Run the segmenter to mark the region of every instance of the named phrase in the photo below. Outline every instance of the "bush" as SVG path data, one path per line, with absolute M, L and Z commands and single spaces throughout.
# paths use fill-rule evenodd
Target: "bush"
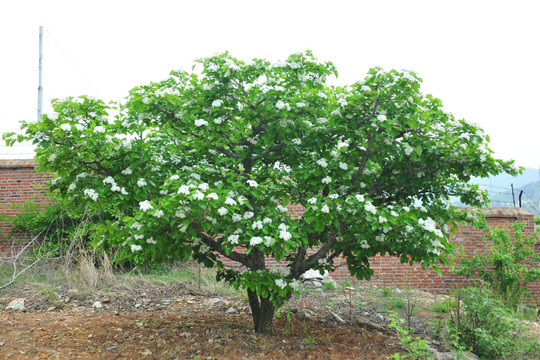
M 451 338 L 455 337 L 460 345 L 469 348 L 483 359 L 529 359 L 540 350 L 539 344 L 524 335 L 524 326 L 518 321 L 512 318 L 509 311 L 500 300 L 495 297 L 493 292 L 486 287 L 471 287 L 458 290 L 455 310 L 452 314 L 449 324 Z
M 479 277 L 488 283 L 492 290 L 511 308 L 515 309 L 523 302 L 523 298 L 529 296 L 527 285 L 532 281 L 540 280 L 540 256 L 535 254 L 534 247 L 536 243 L 536 237 L 523 235 L 523 229 L 527 223 L 515 223 L 513 227 L 513 233 L 504 229 L 490 229 L 490 234 L 487 238 L 488 255 L 476 255 L 470 258 L 461 258 L 461 268 L 453 270 L 457 274 L 472 277 Z

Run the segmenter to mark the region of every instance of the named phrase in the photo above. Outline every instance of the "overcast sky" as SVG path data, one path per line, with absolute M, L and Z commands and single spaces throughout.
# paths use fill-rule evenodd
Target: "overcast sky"
M 443 100 L 446 109 L 458 117 L 480 125 L 491 136 L 491 146 L 497 157 L 516 160 L 519 165 L 538 168 L 540 164 L 540 19 L 540 1 L 338 1 L 298 1 L 292 0 L 252 1 L 122 1 L 118 0 L 68 1 L 0 1 L 0 132 L 18 130 L 18 120 L 35 120 L 37 115 L 38 53 L 39 25 L 44 26 L 43 64 L 44 112 L 50 112 L 50 99 L 87 94 L 106 100 L 123 99 L 132 87 L 165 78 L 172 69 L 190 69 L 194 59 L 227 50 L 234 56 L 246 60 L 259 57 L 275 60 L 284 59 L 291 53 L 309 49 L 321 60 L 334 62 L 340 74 L 337 84 L 347 84 L 363 78 L 369 67 L 377 67 L 415 70 L 424 79 L 423 90 Z M 18 147 L 16 153 L 29 153 L 25 147 Z M 7 152 L 0 147 L 0 154 Z

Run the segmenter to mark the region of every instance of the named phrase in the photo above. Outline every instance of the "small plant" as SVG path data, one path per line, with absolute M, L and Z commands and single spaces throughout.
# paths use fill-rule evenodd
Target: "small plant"
M 387 303 L 387 305 L 395 311 L 398 311 L 405 308 L 407 303 L 406 302 L 404 299 L 397 297 L 393 298 L 391 298 Z
M 540 345 L 531 338 L 527 338 L 524 334 L 524 327 L 520 322 L 512 318 L 510 312 L 488 287 L 471 287 L 457 291 L 456 306 L 449 323 L 450 336 L 456 338 L 460 345 L 471 348 L 474 353 L 486 359 L 529 359 L 531 355 L 540 350 Z
M 444 314 L 449 313 L 455 308 L 455 299 L 453 298 L 448 298 L 441 301 L 433 303 L 431 307 L 431 310 L 436 313 L 440 314 Z
M 382 297 L 391 297 L 393 294 L 393 289 L 392 289 L 388 287 L 384 286 L 380 289 Z
M 397 330 L 401 337 L 400 341 L 402 345 L 406 350 L 407 354 L 403 355 L 396 353 L 389 357 L 392 359 L 401 360 L 401 359 L 422 360 L 435 360 L 430 356 L 431 354 L 427 347 L 427 340 L 418 337 L 414 338 L 410 335 L 410 331 L 400 326 L 404 323 L 404 319 L 399 319 L 395 313 L 391 315 L 392 319 L 391 323 L 388 326 Z
M 317 343 L 316 339 L 315 339 L 310 335 L 308 335 L 308 336 L 302 339 L 302 342 L 309 344 L 310 348 L 314 348 L 313 347 L 318 344 Z
M 528 284 L 536 280 L 540 280 L 540 255 L 535 254 L 534 247 L 537 241 L 535 236 L 524 236 L 523 231 L 526 224 L 517 222 L 513 225 L 513 232 L 498 228 L 490 230 L 490 234 L 486 240 L 489 253 L 485 255 L 476 255 L 470 258 L 461 258 L 461 268 L 453 270 L 457 274 L 472 277 L 479 277 L 489 284 L 494 293 L 499 296 L 506 305 L 515 309 L 523 302 L 523 298 L 528 296 Z
M 335 289 L 336 288 L 336 284 L 335 283 L 333 280 L 328 280 L 323 283 L 323 289 L 327 291 L 330 291 Z

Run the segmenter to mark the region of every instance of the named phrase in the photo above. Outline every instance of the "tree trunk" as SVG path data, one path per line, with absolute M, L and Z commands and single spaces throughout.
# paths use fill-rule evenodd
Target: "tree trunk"
M 259 297 L 257 296 L 256 292 L 252 291 L 248 289 L 248 296 L 252 313 L 252 316 L 254 324 L 254 331 L 257 333 L 267 333 L 272 332 L 272 326 L 273 318 L 275 311 L 274 305 L 267 298 Z

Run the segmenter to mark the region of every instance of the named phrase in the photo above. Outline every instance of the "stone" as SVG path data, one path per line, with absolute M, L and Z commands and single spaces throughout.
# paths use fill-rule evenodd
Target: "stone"
M 137 308 L 137 309 L 141 307 L 142 305 L 140 303 L 136 303 L 138 304 L 135 304 L 135 308 Z
M 92 308 L 96 309 L 98 310 L 103 308 L 102 302 L 100 301 L 95 301 L 92 306 Z
M 53 311 L 57 308 L 54 306 L 52 306 L 48 308 L 47 311 Z
M 236 309 L 233 307 L 229 307 L 229 308 L 226 312 L 227 314 L 231 314 L 236 313 Z

